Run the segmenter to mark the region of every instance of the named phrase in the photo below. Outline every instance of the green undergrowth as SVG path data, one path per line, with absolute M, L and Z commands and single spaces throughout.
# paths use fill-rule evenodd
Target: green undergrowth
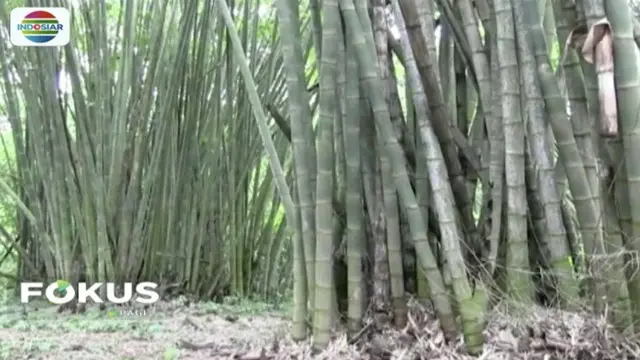
M 0 329 L 13 329 L 26 331 L 34 329 L 41 329 L 67 331 L 83 331 L 108 332 L 126 330 L 139 330 L 142 326 L 153 330 L 154 324 L 180 314 L 200 316 L 209 315 L 216 315 L 230 317 L 258 316 L 268 314 L 275 314 L 286 317 L 290 311 L 290 303 L 272 304 L 256 301 L 229 297 L 220 302 L 207 302 L 191 303 L 180 298 L 154 305 L 148 309 L 140 308 L 128 308 L 110 307 L 101 311 L 98 306 L 93 304 L 88 306 L 86 312 L 73 314 L 68 312 L 58 313 L 58 307 L 44 302 L 33 302 L 24 307 L 19 304 L 6 304 L 0 307 Z
M 240 323 L 263 316 L 273 316 L 286 319 L 290 311 L 290 302 L 277 305 L 231 297 L 226 298 L 221 302 L 191 302 L 182 296 L 170 301 L 158 303 L 147 309 L 142 308 L 130 309 L 111 307 L 101 310 L 95 304 L 87 306 L 86 312 L 74 314 L 68 312 L 58 313 L 58 308 L 43 301 L 34 301 L 23 308 L 22 304 L 8 303 L 0 306 L 0 334 L 11 334 L 11 339 L 0 339 L 0 360 L 14 358 L 16 353 L 30 354 L 35 358 L 45 359 L 48 354 L 75 346 L 68 343 L 64 339 L 76 338 L 84 334 L 104 334 L 105 338 L 118 334 L 144 342 L 154 342 L 176 332 L 176 327 L 189 326 L 187 318 L 203 324 L 211 323 L 215 319 L 220 322 L 242 326 Z M 164 350 L 160 359 L 181 359 L 181 350 L 174 342 L 164 343 Z M 91 352 L 102 353 L 113 352 L 109 344 L 91 343 Z M 54 336 L 45 339 L 38 338 L 39 334 L 49 334 Z M 118 359 L 128 359 L 126 356 Z
M 0 306 L 0 329 L 13 329 L 19 331 L 44 330 L 63 332 L 102 332 L 106 333 L 124 331 L 136 333 L 151 333 L 162 331 L 162 322 L 178 316 L 205 316 L 209 315 L 220 316 L 232 319 L 236 317 L 248 317 L 266 315 L 288 316 L 289 310 L 289 304 L 276 305 L 253 301 L 231 298 L 222 303 L 210 302 L 204 302 L 186 305 L 174 300 L 148 309 L 124 309 L 113 307 L 101 310 L 95 305 L 88 306 L 86 312 L 73 314 L 68 312 L 58 313 L 57 307 L 44 303 L 29 304 L 26 308 L 26 316 L 21 305 L 16 304 Z

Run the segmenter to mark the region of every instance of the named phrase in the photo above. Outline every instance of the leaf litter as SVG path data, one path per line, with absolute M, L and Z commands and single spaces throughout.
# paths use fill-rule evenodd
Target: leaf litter
M 601 318 L 596 317 L 589 313 L 571 313 L 549 308 L 499 305 L 487 316 L 484 352 L 478 356 L 471 356 L 466 353 L 462 337 L 447 343 L 432 310 L 412 299 L 409 303 L 408 322 L 404 329 L 382 326 L 371 317 L 365 322 L 363 330 L 349 340 L 343 331 L 336 331 L 332 342 L 322 353 L 313 352 L 310 341 L 296 343 L 289 338 L 290 323 L 286 316 L 275 312 L 252 315 L 233 313 L 225 310 L 211 311 L 196 303 L 189 304 L 170 302 L 155 307 L 137 318 L 108 319 L 118 325 L 110 327 L 100 314 L 69 315 L 52 312 L 51 317 L 42 316 L 44 309 L 37 317 L 28 313 L 25 319 L 7 323 L 7 319 L 14 315 L 0 314 L 3 326 L 0 330 L 0 359 L 77 359 L 81 360 L 116 359 L 182 359 L 293 360 L 313 359 L 322 360 L 460 360 L 475 359 L 498 360 L 507 359 L 538 360 L 606 360 L 640 359 L 640 340 L 617 332 Z M 77 329 L 62 325 L 75 322 L 80 324 Z M 102 324 L 93 328 L 88 326 L 92 321 Z

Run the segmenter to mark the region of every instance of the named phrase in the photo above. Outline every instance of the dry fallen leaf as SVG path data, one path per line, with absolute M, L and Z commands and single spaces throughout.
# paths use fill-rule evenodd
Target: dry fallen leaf
M 600 112 L 601 136 L 618 136 L 617 97 L 615 88 L 614 71 L 613 38 L 611 29 L 608 19 L 604 18 L 593 24 L 588 33 L 582 48 L 582 53 L 585 60 L 590 63 L 595 64 L 598 81 Z
M 603 18 L 596 22 L 588 29 L 582 26 L 572 30 L 567 41 L 561 63 L 563 65 L 569 45 L 578 49 L 587 63 L 594 64 L 596 70 L 598 81 L 598 89 L 600 109 L 600 135 L 608 137 L 614 137 L 618 135 L 619 129 L 617 110 L 617 97 L 615 88 L 614 69 L 613 38 L 611 28 L 607 18 Z

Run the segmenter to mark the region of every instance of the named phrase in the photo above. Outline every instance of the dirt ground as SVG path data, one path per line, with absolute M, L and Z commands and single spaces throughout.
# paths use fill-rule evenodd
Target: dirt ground
M 25 317 L 21 306 L 6 306 L 0 312 L 0 359 L 77 359 L 88 360 L 107 359 L 111 360 L 140 359 L 227 359 L 242 358 L 259 360 L 261 347 L 271 351 L 275 339 L 285 339 L 288 333 L 287 314 L 270 310 L 266 305 L 244 304 L 225 305 L 212 303 L 195 304 L 177 300 L 156 305 L 148 309 L 131 309 L 109 308 L 102 311 L 96 306 L 89 306 L 86 312 L 81 314 L 57 313 L 57 307 L 41 304 L 30 304 Z M 251 350 L 258 350 L 257 357 L 252 355 Z
M 640 347 L 636 339 L 617 333 L 603 322 L 587 314 L 571 314 L 545 309 L 504 307 L 496 309 L 488 318 L 484 353 L 477 358 L 466 355 L 462 339 L 446 344 L 431 311 L 415 302 L 411 303 L 408 323 L 405 329 L 380 328 L 377 322 L 370 321 L 363 332 L 349 342 L 344 335 L 337 334 L 334 341 L 324 353 L 312 355 L 309 343 L 294 343 L 289 338 L 289 322 L 286 312 L 274 310 L 265 305 L 245 304 L 224 305 L 207 303 L 194 304 L 187 301 L 173 301 L 145 310 L 100 310 L 95 307 L 82 314 L 57 313 L 55 307 L 30 305 L 26 317 L 20 306 L 5 306 L 0 311 L 0 359 L 71 359 L 86 360 L 163 359 L 236 359 L 240 360 L 365 359 L 485 359 L 489 360 L 512 359 L 613 359 L 640 359 Z

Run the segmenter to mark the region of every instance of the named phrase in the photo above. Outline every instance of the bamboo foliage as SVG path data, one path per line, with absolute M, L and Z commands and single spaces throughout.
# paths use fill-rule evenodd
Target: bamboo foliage
M 19 217 L 20 251 L 26 254 L 19 278 L 130 281 L 137 278 L 177 285 L 185 291 L 207 297 L 231 294 L 242 296 L 258 292 L 269 298 L 280 294 L 287 281 L 281 282 L 282 258 L 290 251 L 284 240 L 290 238 L 283 214 L 283 206 L 290 214 L 293 201 L 274 196 L 273 183 L 286 195 L 292 180 L 287 166 L 273 177 L 265 166 L 269 162 L 263 155 L 259 130 L 271 141 L 271 160 L 287 164 L 291 161 L 286 140 L 262 114 L 262 123 L 255 123 L 252 113 L 264 100 L 257 92 L 270 93 L 269 100 L 278 107 L 287 96 L 281 61 L 275 28 L 271 27 L 268 34 L 258 35 L 258 3 L 245 2 L 239 6 L 249 21 L 235 38 L 239 52 L 251 54 L 252 62 L 232 57 L 232 41 L 226 41 L 224 20 L 213 15 L 221 8 L 211 3 L 193 3 L 177 6 L 172 1 L 117 4 L 109 1 L 96 8 L 82 3 L 74 9 L 73 24 L 78 40 L 63 49 L 8 48 L 8 34 L 3 27 L 3 76 L 3 94 L 15 144 L 20 189 L 15 199 L 24 210 Z M 238 70 L 250 79 L 260 79 L 251 92 L 239 84 Z M 115 10 L 122 21 L 107 23 L 106 12 Z M 66 88 L 51 86 L 62 81 L 71 83 Z M 7 24 L 8 9 L 2 9 L 3 24 Z M 35 68 L 42 68 L 41 74 L 33 77 Z M 20 104 L 43 104 L 20 108 Z

